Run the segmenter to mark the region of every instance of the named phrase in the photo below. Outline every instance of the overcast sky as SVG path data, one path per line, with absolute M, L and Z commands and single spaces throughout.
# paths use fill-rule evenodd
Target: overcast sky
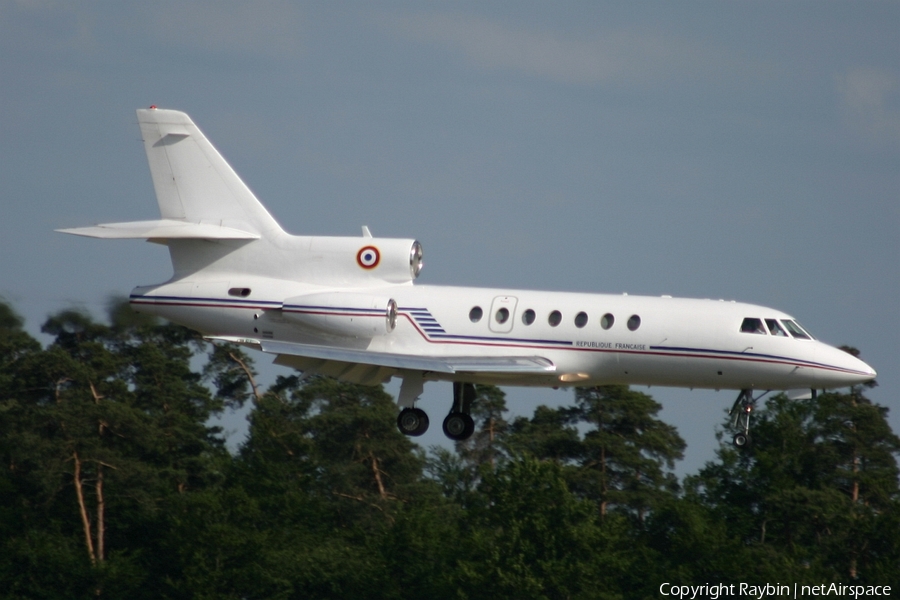
M 167 279 L 172 273 L 165 248 L 144 242 L 90 240 L 51 232 L 56 228 L 159 217 L 134 110 L 151 104 L 187 111 L 288 232 L 300 234 L 357 235 L 364 223 L 378 236 L 415 237 L 425 245 L 424 283 L 737 299 L 785 310 L 826 343 L 854 345 L 880 374 L 871 398 L 890 408 L 893 428 L 900 432 L 900 197 L 900 2 L 385 2 L 65 2 L 50 0 L 0 1 L 0 292 L 37 332 L 47 314 L 76 304 L 102 317 L 107 297 Z M 714 432 L 737 393 L 654 388 L 648 391 L 665 406 L 661 417 L 678 427 L 689 448 L 680 472 L 693 472 L 713 456 Z M 506 390 L 513 413 L 529 415 L 538 402 L 556 406 L 573 401 L 571 392 Z M 421 403 L 435 422 L 423 445 L 441 441 L 439 422 L 449 405 L 449 385 L 429 384 Z M 271 366 L 263 377 L 287 371 Z

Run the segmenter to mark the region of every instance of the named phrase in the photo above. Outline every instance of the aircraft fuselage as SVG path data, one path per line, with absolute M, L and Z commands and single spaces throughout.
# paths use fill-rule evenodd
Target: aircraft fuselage
M 869 366 L 845 352 L 811 338 L 796 337 L 787 332 L 784 321 L 794 322 L 793 317 L 775 309 L 732 301 L 422 285 L 404 285 L 367 288 L 365 294 L 392 298 L 398 306 L 394 331 L 368 337 L 341 336 L 328 327 L 296 321 L 296 315 L 370 322 L 374 331 L 386 317 L 379 311 L 367 313 L 346 305 L 285 307 L 283 299 L 322 293 L 322 287 L 236 276 L 218 281 L 183 282 L 135 289 L 130 300 L 135 309 L 191 327 L 210 337 L 281 341 L 301 344 L 349 347 L 376 352 L 426 356 L 469 356 L 496 353 L 527 356 L 538 354 L 552 361 L 556 370 L 545 373 L 428 373 L 426 379 L 534 386 L 633 384 L 695 388 L 780 390 L 841 387 L 869 380 L 875 375 Z M 374 384 L 390 377 L 390 369 L 379 371 L 361 369 L 359 373 L 344 372 L 342 378 Z M 747 318 L 777 322 L 783 335 L 772 335 L 766 326 L 759 333 L 740 330 Z M 297 357 L 287 363 L 302 369 L 304 359 Z M 243 298 L 227 292 L 234 289 L 247 290 Z

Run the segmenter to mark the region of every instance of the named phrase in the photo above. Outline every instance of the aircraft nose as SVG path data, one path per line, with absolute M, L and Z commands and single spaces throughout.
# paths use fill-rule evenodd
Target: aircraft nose
M 845 380 L 847 385 L 851 385 L 868 382 L 874 379 L 878 373 L 869 365 L 863 361 L 849 353 L 838 348 L 829 347 L 829 353 L 834 365 L 841 371 L 842 379 Z
M 874 379 L 877 375 L 876 371 L 870 365 L 858 359 L 862 368 L 867 372 L 868 379 L 866 381 Z

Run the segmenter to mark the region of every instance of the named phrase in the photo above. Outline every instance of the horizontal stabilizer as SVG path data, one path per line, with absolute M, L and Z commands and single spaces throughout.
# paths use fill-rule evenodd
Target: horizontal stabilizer
M 224 239 L 247 240 L 260 239 L 259 234 L 223 226 L 205 223 L 193 223 L 172 219 L 101 224 L 91 227 L 87 227 L 55 230 L 59 232 L 89 237 L 109 239 Z
M 539 356 L 432 357 L 312 345 L 269 340 L 262 340 L 232 337 L 212 337 L 208 339 L 246 345 L 259 349 L 267 353 L 375 366 L 407 370 L 426 371 L 450 374 L 459 373 L 493 373 L 544 374 L 553 372 L 557 369 L 550 360 Z

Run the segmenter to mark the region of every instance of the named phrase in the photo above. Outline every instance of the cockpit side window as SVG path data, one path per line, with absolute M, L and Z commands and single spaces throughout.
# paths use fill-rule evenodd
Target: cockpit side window
M 750 333 L 766 335 L 766 331 L 760 318 L 745 318 L 741 325 L 740 331 L 746 333 Z
M 765 319 L 765 322 L 768 328 L 771 335 L 775 336 L 788 337 L 784 329 L 781 327 L 776 319 Z
M 795 321 L 786 319 L 782 319 L 781 321 L 794 338 L 801 339 L 812 339 L 810 335 L 805 332 Z

